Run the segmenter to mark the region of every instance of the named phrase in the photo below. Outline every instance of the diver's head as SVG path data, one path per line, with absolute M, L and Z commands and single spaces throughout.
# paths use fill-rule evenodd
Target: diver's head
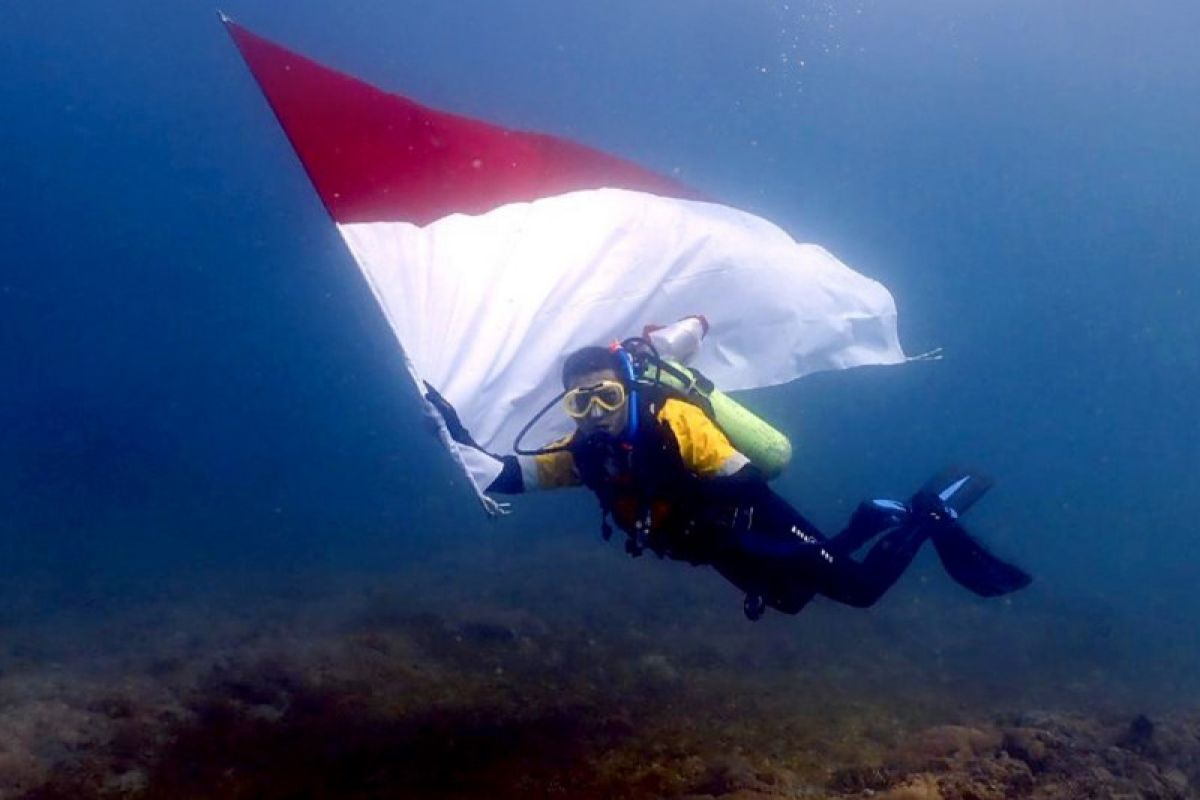
M 563 365 L 562 376 L 565 393 L 563 400 L 566 411 L 575 421 L 579 431 L 584 434 L 605 433 L 615 437 L 620 436 L 626 427 L 628 416 L 628 388 L 624 377 L 625 369 L 620 354 L 604 347 L 592 346 L 579 349 L 569 355 Z

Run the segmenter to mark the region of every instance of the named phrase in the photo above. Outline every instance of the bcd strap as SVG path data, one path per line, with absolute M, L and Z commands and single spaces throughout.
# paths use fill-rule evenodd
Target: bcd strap
M 649 378 L 650 385 L 667 396 L 672 396 L 698 407 L 715 423 L 716 415 L 709 397 L 715 389 L 715 384 L 700 372 L 689 368 L 691 375 L 669 363 L 655 359 L 652 366 L 658 371 Z M 678 388 L 662 382 L 661 374 L 665 372 L 680 383 L 682 388 Z M 646 380 L 648 373 L 644 371 L 642 379 Z

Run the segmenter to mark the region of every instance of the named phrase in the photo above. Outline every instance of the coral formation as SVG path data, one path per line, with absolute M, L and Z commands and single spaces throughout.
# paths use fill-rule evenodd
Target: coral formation
M 979 619 L 989 638 L 1013 633 L 1002 608 L 943 605 L 932 622 L 920 587 L 890 607 L 865 616 L 821 606 L 803 618 L 744 623 L 719 585 L 687 572 L 675 582 L 639 583 L 649 567 L 593 572 L 595 581 L 566 581 L 535 567 L 543 556 L 529 554 L 522 579 L 485 575 L 485 559 L 451 566 L 455 589 L 443 583 L 444 571 L 424 565 L 414 575 L 306 587 L 299 597 L 164 598 L 107 615 L 104 635 L 43 634 L 76 647 L 66 653 L 35 637 L 11 644 L 0 674 L 0 797 L 33 800 L 346 797 L 513 798 L 887 798 L 891 800 L 1096 797 L 1183 798 L 1200 796 L 1200 717 L 1126 702 L 1118 675 L 1076 669 L 1069 684 L 1037 662 L 1019 671 L 1039 637 L 1034 610 L 1021 611 L 1029 640 L 1003 643 L 977 659 L 1011 657 L 1008 684 L 962 654 L 981 645 Z M 581 576 L 588 556 L 569 550 L 555 557 Z

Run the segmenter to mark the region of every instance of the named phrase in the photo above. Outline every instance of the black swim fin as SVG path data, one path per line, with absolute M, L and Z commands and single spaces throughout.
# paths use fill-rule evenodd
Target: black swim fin
M 931 535 L 934 546 L 945 569 L 952 579 L 978 596 L 987 597 L 1001 596 L 1024 588 L 1031 583 L 1032 577 L 1023 570 L 998 558 L 957 523 L 952 522 L 937 525 Z
M 927 498 L 945 509 L 950 519 L 957 519 L 979 500 L 993 486 L 993 481 L 980 473 L 960 467 L 950 467 L 938 473 L 928 480 L 921 488 L 914 499 Z
M 979 473 L 959 467 L 951 467 L 932 477 L 913 498 L 912 505 L 918 516 L 932 521 L 931 538 L 941 561 L 949 576 L 965 588 L 979 596 L 992 597 L 1010 593 L 1028 586 L 1033 578 L 1022 569 L 1006 562 L 996 556 L 958 524 L 957 520 L 993 486 L 993 480 Z

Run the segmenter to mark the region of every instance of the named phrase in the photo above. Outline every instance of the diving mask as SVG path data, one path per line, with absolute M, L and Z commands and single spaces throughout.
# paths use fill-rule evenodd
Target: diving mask
M 567 414 L 576 419 L 582 419 L 590 414 L 593 406 L 598 406 L 605 414 L 617 410 L 626 402 L 626 392 L 623 384 L 619 381 L 605 380 L 595 385 L 575 388 L 565 393 L 563 397 L 563 404 Z

